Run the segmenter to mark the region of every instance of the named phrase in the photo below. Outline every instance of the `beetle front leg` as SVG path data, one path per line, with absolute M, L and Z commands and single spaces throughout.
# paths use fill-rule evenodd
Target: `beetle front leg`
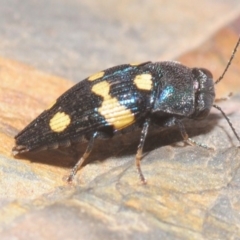
M 198 146 L 209 150 L 213 150 L 213 148 L 209 147 L 206 145 L 198 142 L 190 138 L 189 137 L 183 124 L 181 121 L 181 120 L 176 119 L 175 121 L 177 124 L 180 130 L 181 135 L 182 135 L 184 141 L 188 143 L 190 145 L 194 146 Z

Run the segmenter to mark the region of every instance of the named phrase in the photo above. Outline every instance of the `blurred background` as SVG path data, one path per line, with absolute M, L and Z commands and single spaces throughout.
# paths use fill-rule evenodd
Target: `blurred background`
M 174 0 L 134 0 L 130 1 L 124 0 L 120 1 L 108 0 L 103 1 L 89 0 L 0 0 L 0 56 L 25 63 L 52 74 L 60 76 L 77 82 L 97 71 L 119 64 L 132 62 L 168 60 L 173 59 L 182 53 L 198 45 L 210 36 L 221 26 L 235 18 L 240 11 L 240 0 L 184 0 L 180 1 Z

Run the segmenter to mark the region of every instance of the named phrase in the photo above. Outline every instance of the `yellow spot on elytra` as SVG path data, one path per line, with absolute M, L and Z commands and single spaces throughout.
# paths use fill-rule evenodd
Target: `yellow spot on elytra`
M 57 100 L 54 101 L 48 106 L 46 110 L 49 110 L 50 109 L 55 105 L 56 101 Z
M 67 114 L 63 112 L 57 112 L 51 119 L 49 125 L 52 131 L 57 132 L 61 132 L 63 131 L 68 127 L 71 122 L 70 116 Z
M 151 90 L 152 88 L 152 75 L 150 74 L 140 74 L 142 75 L 137 75 L 134 79 L 133 81 L 135 85 L 136 85 L 138 89 L 145 90 Z
M 138 66 L 142 64 L 143 63 L 136 62 L 134 62 L 132 63 L 128 64 L 131 66 Z
M 124 106 L 121 105 L 117 99 L 118 98 L 113 98 L 109 93 L 110 89 L 110 85 L 108 82 L 104 81 L 94 85 L 91 90 L 96 94 L 102 97 L 103 97 L 103 101 L 101 107 L 99 107 L 98 111 L 105 119 L 109 124 L 113 125 L 115 129 L 119 130 L 128 126 L 134 122 L 135 121 L 134 114 L 128 109 Z
M 102 71 L 103 72 L 99 72 L 92 75 L 88 78 L 89 81 L 93 81 L 98 79 L 102 77 L 103 75 L 104 77 L 104 72 Z
M 92 91 L 93 92 L 98 95 L 102 96 L 104 99 L 104 100 L 109 97 L 112 97 L 109 94 L 110 89 L 110 85 L 107 81 L 103 81 L 103 82 L 98 83 L 94 85 L 93 84 Z

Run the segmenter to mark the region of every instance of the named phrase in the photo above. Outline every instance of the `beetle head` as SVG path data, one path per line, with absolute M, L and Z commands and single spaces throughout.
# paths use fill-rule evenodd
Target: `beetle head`
M 195 110 L 191 117 L 191 118 L 196 119 L 202 119 L 206 117 L 209 113 L 214 101 L 215 97 L 215 93 L 213 77 L 210 71 L 206 69 L 202 68 L 193 68 L 192 71 L 193 76 L 194 80 L 194 84 L 193 85 L 195 93 Z

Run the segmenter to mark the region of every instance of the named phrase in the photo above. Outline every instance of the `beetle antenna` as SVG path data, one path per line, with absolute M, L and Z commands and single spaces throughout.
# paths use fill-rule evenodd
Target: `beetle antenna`
M 219 110 L 227 121 L 232 130 L 234 134 L 240 143 L 240 138 L 232 124 L 230 120 L 222 109 L 218 106 L 214 104 L 213 107 Z
M 240 43 L 240 36 L 238 40 L 238 41 L 229 60 L 227 65 L 226 65 L 225 69 L 222 74 L 215 82 L 215 84 L 218 84 L 223 78 L 229 67 L 230 66 L 233 59 L 237 51 L 238 47 Z

